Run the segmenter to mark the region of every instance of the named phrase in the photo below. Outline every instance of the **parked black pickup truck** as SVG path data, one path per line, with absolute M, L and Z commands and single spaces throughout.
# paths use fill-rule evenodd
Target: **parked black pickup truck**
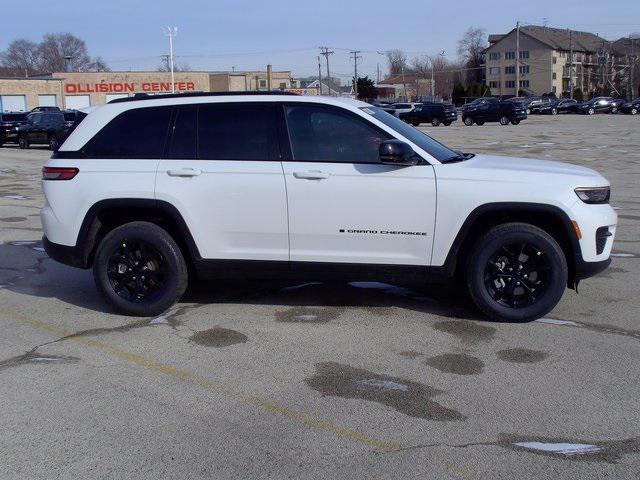
M 18 127 L 23 124 L 27 123 L 27 114 L 18 112 L 8 112 L 6 113 L 0 113 L 0 146 L 6 143 L 13 143 L 17 142 L 18 134 L 17 136 Z
M 56 150 L 66 137 L 69 129 L 65 123 L 65 119 L 64 114 L 60 111 L 39 111 L 27 114 L 27 122 L 19 126 L 17 132 L 18 140 L 18 144 L 21 149 L 29 148 L 31 144 L 40 144 L 49 145 L 50 150 Z
M 423 123 L 430 123 L 434 126 L 439 126 L 441 123 L 448 127 L 453 122 L 457 120 L 457 113 L 455 105 L 441 103 L 429 102 L 417 106 L 410 112 L 404 112 L 399 115 L 400 119 L 415 126 L 417 126 Z
M 487 97 L 474 100 L 473 102 L 464 105 L 462 109 L 462 119 L 464 124 L 468 126 L 475 124 L 482 125 L 486 122 L 500 122 L 501 125 L 507 125 L 510 123 L 517 126 L 521 121 L 527 118 L 526 108 L 521 101 L 512 100 L 510 99 L 502 101 L 494 97 Z

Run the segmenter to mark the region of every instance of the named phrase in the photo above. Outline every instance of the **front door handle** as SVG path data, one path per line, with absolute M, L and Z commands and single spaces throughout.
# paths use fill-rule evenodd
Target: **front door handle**
M 189 168 L 184 168 L 182 169 L 168 170 L 167 173 L 169 176 L 180 177 L 193 177 L 198 176 L 201 174 L 201 170 Z
M 330 177 L 329 173 L 318 171 L 307 171 L 303 172 L 293 172 L 293 176 L 298 179 L 306 179 L 317 180 L 326 179 Z

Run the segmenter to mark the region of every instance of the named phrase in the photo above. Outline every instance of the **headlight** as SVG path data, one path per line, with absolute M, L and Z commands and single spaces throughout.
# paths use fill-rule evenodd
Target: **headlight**
M 576 188 L 575 192 L 580 199 L 584 202 L 590 204 L 605 204 L 609 203 L 610 197 L 610 186 L 604 187 L 584 187 Z

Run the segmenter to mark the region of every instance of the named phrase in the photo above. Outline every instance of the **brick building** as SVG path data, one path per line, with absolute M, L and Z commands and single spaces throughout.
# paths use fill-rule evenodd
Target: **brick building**
M 30 78 L 0 78 L 0 111 L 28 111 L 38 106 L 57 106 L 62 109 L 76 109 L 105 104 L 111 100 L 140 93 L 159 94 L 172 92 L 171 75 L 167 72 L 150 71 L 146 72 L 61 72 Z M 289 71 L 273 71 L 269 68 L 265 71 L 229 72 L 174 72 L 174 87 L 176 92 L 201 91 L 251 91 L 285 89 L 291 88 L 291 76 Z

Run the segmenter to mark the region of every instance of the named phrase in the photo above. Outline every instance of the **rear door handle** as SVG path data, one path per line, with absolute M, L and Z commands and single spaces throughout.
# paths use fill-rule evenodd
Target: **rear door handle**
M 303 172 L 293 172 L 293 176 L 298 179 L 310 179 L 317 180 L 326 179 L 330 177 L 329 173 L 318 171 L 307 171 Z
M 189 168 L 184 168 L 182 169 L 168 170 L 167 173 L 169 176 L 180 177 L 193 177 L 198 176 L 201 174 L 201 170 Z

